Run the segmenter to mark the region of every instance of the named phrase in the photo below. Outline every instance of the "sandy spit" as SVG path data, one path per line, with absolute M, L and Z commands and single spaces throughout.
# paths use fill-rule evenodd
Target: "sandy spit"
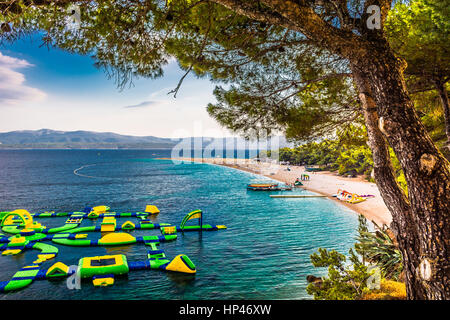
M 234 159 L 212 158 L 181 158 L 173 159 L 163 158 L 169 160 L 205 163 L 210 164 L 221 165 L 264 176 L 287 184 L 291 184 L 303 174 L 307 174 L 311 177 L 309 181 L 303 181 L 304 189 L 323 195 L 327 196 L 334 201 L 336 201 L 359 214 L 363 215 L 369 220 L 373 221 L 379 225 L 385 224 L 389 226 L 392 221 L 392 217 L 383 200 L 375 183 L 371 183 L 365 180 L 361 177 L 351 178 L 339 176 L 336 173 L 324 171 L 318 172 L 306 172 L 304 166 L 278 165 L 254 161 L 250 159 Z M 369 198 L 364 202 L 353 204 L 341 201 L 331 195 L 338 193 L 337 192 L 339 188 L 354 193 L 376 195 L 372 198 Z

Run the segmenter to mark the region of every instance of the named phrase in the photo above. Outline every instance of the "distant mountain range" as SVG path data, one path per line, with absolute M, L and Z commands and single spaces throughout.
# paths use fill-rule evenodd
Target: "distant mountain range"
M 104 133 L 87 131 L 58 131 L 47 129 L 39 130 L 28 130 L 0 133 L 0 147 L 3 148 L 84 148 L 131 148 L 135 147 L 156 148 L 172 148 L 177 142 L 167 138 L 161 138 L 150 136 L 143 137 L 123 135 L 107 132 Z
M 39 130 L 25 130 L 0 133 L 0 149 L 103 149 L 170 149 L 181 143 L 184 146 L 190 145 L 189 138 L 177 139 L 165 138 L 150 136 L 138 136 L 124 135 L 108 132 L 74 131 L 58 131 L 47 129 Z M 236 145 L 236 149 L 242 149 L 249 148 L 245 140 L 241 138 L 220 138 L 215 141 L 216 145 L 225 145 L 229 146 Z M 287 142 L 284 137 L 276 137 L 281 147 L 292 147 L 292 144 Z M 214 138 L 205 137 L 200 140 L 200 138 L 190 138 L 199 141 L 203 141 L 203 147 L 207 146 Z M 265 149 L 265 143 L 260 143 L 259 149 Z M 201 145 L 193 143 L 191 144 L 196 146 Z

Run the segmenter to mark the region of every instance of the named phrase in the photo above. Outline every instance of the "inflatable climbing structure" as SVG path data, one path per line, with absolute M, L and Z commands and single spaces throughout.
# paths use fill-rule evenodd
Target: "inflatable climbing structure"
M 0 212 L 0 225 L 2 233 L 0 233 L 0 252 L 3 257 L 20 254 L 27 250 L 39 250 L 36 260 L 32 263 L 23 267 L 13 275 L 12 280 L 0 282 L 0 292 L 19 290 L 29 286 L 33 281 L 68 277 L 76 273 L 82 279 L 91 279 L 94 286 L 108 286 L 114 284 L 114 277 L 123 275 L 136 270 L 149 270 L 153 269 L 192 274 L 196 273 L 196 267 L 187 255 L 181 254 L 172 259 L 166 257 L 165 252 L 158 247 L 162 243 L 177 240 L 177 232 L 200 231 L 215 231 L 227 228 L 223 225 L 217 225 L 203 224 L 203 212 L 199 210 L 192 211 L 184 217 L 179 227 L 166 223 L 154 223 L 148 218 L 161 212 L 155 205 L 148 205 L 144 212 L 126 212 L 122 213 L 110 212 L 109 206 L 88 207 L 79 212 L 47 212 L 30 214 L 27 210 L 21 209 L 8 212 Z M 146 258 L 141 261 L 128 261 L 125 254 L 88 257 L 80 257 L 77 268 L 70 268 L 63 261 L 58 261 L 47 268 L 43 267 L 44 262 L 56 258 L 59 250 L 58 246 L 84 247 L 129 245 L 142 244 L 150 248 L 147 252 Z M 66 221 L 62 226 L 49 228 L 35 221 L 36 218 L 66 217 Z M 136 230 L 151 230 L 158 229 L 161 234 L 157 235 L 133 236 L 129 231 Z M 93 225 L 83 226 L 83 219 L 99 219 L 100 223 Z M 124 217 L 137 219 L 133 222 L 129 220 L 119 225 L 116 219 Z M 100 233 L 100 237 L 93 239 L 88 239 L 88 233 Z M 199 225 L 186 225 L 187 221 L 199 219 Z

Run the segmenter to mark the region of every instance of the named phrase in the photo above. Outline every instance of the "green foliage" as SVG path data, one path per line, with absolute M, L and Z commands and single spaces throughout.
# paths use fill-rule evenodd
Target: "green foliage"
M 364 261 L 375 264 L 380 268 L 383 277 L 398 281 L 403 268 L 402 260 L 402 256 L 397 246 L 392 239 L 388 229 L 385 225 L 381 228 L 374 223 L 377 229 L 375 232 L 369 232 L 366 218 L 360 214 L 359 219 L 357 242 L 355 245 L 356 252 L 362 256 Z
M 296 165 L 321 165 L 325 170 L 336 171 L 341 175 L 363 175 L 370 181 L 374 181 L 371 175 L 373 167 L 373 161 L 371 151 L 367 144 L 367 134 L 364 126 L 356 124 L 346 127 L 338 133 L 337 137 L 333 139 L 324 139 L 320 142 L 311 142 L 300 145 L 294 148 L 282 148 L 279 152 L 279 160 L 287 162 Z M 400 164 L 392 149 L 393 148 L 389 148 L 391 160 L 397 181 L 407 194 L 407 186 L 404 174 Z
M 288 161 L 292 164 L 307 165 L 323 165 L 334 164 L 338 156 L 338 148 L 335 140 L 325 140 L 319 143 L 315 142 L 307 143 L 299 146 L 293 149 L 285 148 L 280 149 L 280 161 Z
M 324 267 L 328 268 L 328 277 L 323 277 L 321 283 L 310 283 L 307 287 L 307 293 L 313 295 L 315 300 L 352 300 L 361 298 L 367 287 L 367 280 L 372 274 L 364 264 L 358 257 L 352 249 L 349 250 L 349 260 L 352 264 L 347 263 L 347 259 L 345 255 L 341 254 L 335 250 L 328 250 L 323 248 L 319 248 L 317 253 L 311 254 L 311 261 L 314 267 Z
M 375 224 L 378 229 L 374 232 L 369 232 L 366 218 L 360 216 L 359 221 L 357 242 L 355 244 L 355 250 L 350 249 L 348 257 L 334 250 L 328 250 L 320 247 L 317 252 L 311 255 L 311 262 L 315 268 L 327 268 L 329 274 L 325 277 L 321 277 L 321 281 L 316 281 L 309 283 L 306 290 L 310 294 L 317 300 L 351 300 L 360 299 L 370 291 L 367 285 L 369 278 L 376 272 L 370 270 L 368 266 L 375 266 L 380 269 L 382 277 L 387 279 L 398 280 L 402 269 L 402 257 L 400 252 L 397 247 L 393 242 L 386 227 L 380 228 Z
M 225 127 L 244 135 L 252 131 L 263 130 L 268 133 L 272 131 L 283 131 L 288 138 L 311 141 L 316 138 L 332 135 L 336 129 L 348 124 L 358 118 L 357 105 L 354 89 L 345 69 L 339 66 L 343 61 L 333 62 L 334 58 L 326 57 L 322 51 L 314 50 L 307 46 L 290 47 L 289 42 L 303 41 L 300 37 L 283 40 L 284 45 L 278 44 L 281 51 L 276 50 L 277 46 L 271 52 L 264 55 L 260 53 L 245 65 L 239 66 L 240 75 L 232 77 L 232 84 L 226 88 L 219 86 L 214 91 L 217 102 L 208 104 L 208 113 Z M 243 61 L 241 56 L 237 61 Z
M 415 0 L 408 3 L 398 2 L 393 9 L 389 13 L 385 27 L 390 44 L 395 51 L 407 61 L 408 65 L 407 73 L 423 77 L 430 79 L 444 75 L 448 76 L 450 72 L 450 44 L 448 40 L 450 37 L 450 7 L 448 1 L 436 0 Z
M 446 84 L 450 79 L 450 32 L 450 7 L 448 1 L 436 0 L 414 0 L 406 3 L 398 2 L 388 16 L 385 26 L 385 30 L 390 44 L 397 54 L 407 62 L 407 67 L 405 71 L 407 85 L 416 108 L 428 132 L 437 146 L 446 157 L 450 160 L 450 151 L 446 144 L 450 142 L 450 137 L 446 136 L 444 105 L 439 98 L 438 89 L 448 90 Z M 450 120 L 446 119 L 448 124 Z
M 342 175 L 350 172 L 354 174 L 363 174 L 369 176 L 373 168 L 373 163 L 370 150 L 367 146 L 361 146 L 350 149 L 342 151 L 339 156 L 336 160 L 336 164 L 338 165 L 338 172 Z
M 364 127 L 360 125 L 355 124 L 348 126 L 338 134 L 338 137 L 334 139 L 326 139 L 319 142 L 310 142 L 299 146 L 293 149 L 285 148 L 280 150 L 280 161 L 288 161 L 293 164 L 304 165 L 321 165 L 330 170 L 338 170 L 339 174 L 363 174 L 369 177 L 373 167 L 373 162 L 370 150 L 366 143 L 367 137 Z
M 436 90 L 428 90 L 423 92 L 418 92 L 411 95 L 421 120 L 433 141 L 446 158 L 450 160 L 450 149 L 446 146 L 447 140 L 445 124 L 445 118 L 440 98 Z M 446 87 L 448 91 L 450 85 L 447 82 Z

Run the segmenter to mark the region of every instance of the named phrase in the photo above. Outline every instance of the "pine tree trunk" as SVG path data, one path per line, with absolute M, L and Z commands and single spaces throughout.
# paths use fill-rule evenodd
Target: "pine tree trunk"
M 371 150 L 374 164 L 374 172 L 376 181 L 386 205 L 391 212 L 400 212 L 409 211 L 410 207 L 406 195 L 398 184 L 396 180 L 390 157 L 388 146 L 382 133 L 378 127 L 379 118 L 376 104 L 373 98 L 370 86 L 365 80 L 362 74 L 360 74 L 356 68 L 352 68 L 352 75 L 359 92 L 359 96 L 367 130 L 368 138 L 368 144 Z
M 394 150 L 404 172 L 408 187 L 408 194 L 410 210 L 396 210 L 392 212 L 394 225 L 400 249 L 404 255 L 404 264 L 408 283 L 407 288 L 408 299 L 450 299 L 450 285 L 449 280 L 450 272 L 448 259 L 449 255 L 450 230 L 449 226 L 450 206 L 450 164 L 437 149 L 419 119 L 406 89 L 402 71 L 402 64 L 393 54 L 387 44 L 378 42 L 366 56 L 364 61 L 356 59 L 350 63 L 370 86 L 379 116 L 378 127 Z M 388 191 L 384 196 L 398 198 L 394 191 Z
M 443 109 L 445 124 L 447 140 L 447 146 L 450 150 L 450 113 L 449 100 L 447 90 L 445 86 L 445 83 L 439 79 L 435 81 L 435 85 L 439 95 Z
M 405 194 L 397 182 L 395 176 L 390 158 L 388 146 L 382 133 L 378 127 L 379 118 L 376 104 L 373 98 L 370 86 L 356 68 L 352 68 L 353 78 L 357 87 L 367 130 L 368 138 L 368 144 L 371 150 L 374 164 L 374 174 L 376 183 L 384 202 L 394 218 L 390 227 L 394 232 L 402 252 L 404 268 L 404 272 L 406 280 L 407 292 L 415 292 L 415 288 L 421 286 L 416 283 L 416 278 L 413 271 L 409 266 L 414 265 L 419 263 L 419 257 L 417 257 L 416 251 L 412 249 L 418 241 L 416 233 L 406 232 L 414 223 L 409 220 L 411 216 L 411 208 Z

